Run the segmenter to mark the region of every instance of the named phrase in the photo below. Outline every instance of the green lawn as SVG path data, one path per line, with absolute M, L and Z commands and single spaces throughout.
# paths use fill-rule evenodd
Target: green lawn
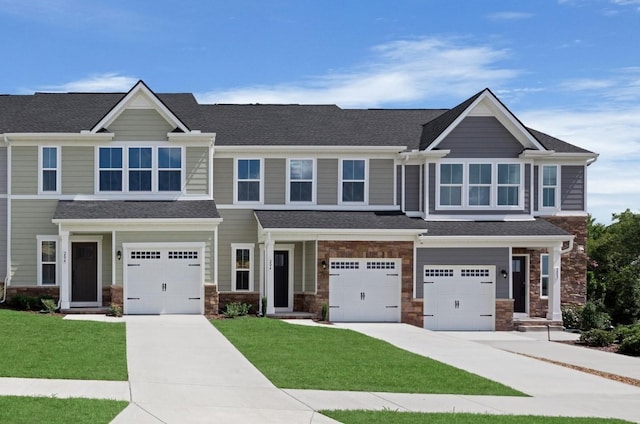
M 125 324 L 62 320 L 59 315 L 46 315 L 0 309 L 0 377 L 52 378 L 61 379 L 127 380 Z
M 421 413 L 386 411 L 365 411 L 359 410 L 339 411 L 320 411 L 321 413 L 345 424 L 372 424 L 381 423 L 386 424 L 390 423 L 397 424 L 513 424 L 595 424 L 599 423 L 616 424 L 632 424 L 627 421 L 615 419 L 591 418 L 547 417 L 537 416 L 493 415 L 487 415 L 463 413 Z
M 416 354 L 405 351 L 385 342 L 348 330 L 295 325 L 272 319 L 246 318 L 225 320 L 212 320 L 213 324 L 264 374 L 278 387 L 283 388 L 411 393 L 425 393 L 523 396 L 523 394 L 503 385 Z
M 5 396 L 0 398 L 0 423 L 23 424 L 41 423 L 54 424 L 65 424 L 69 423 L 80 424 L 93 424 L 108 423 L 127 406 L 129 402 L 121 401 L 73 398 L 68 399 L 33 397 Z

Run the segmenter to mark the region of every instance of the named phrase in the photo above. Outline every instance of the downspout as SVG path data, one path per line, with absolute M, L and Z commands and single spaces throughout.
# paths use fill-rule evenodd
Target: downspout
M 2 297 L 0 303 L 5 303 L 7 295 L 8 287 L 10 285 L 11 275 L 11 186 L 12 188 L 11 179 L 11 147 L 6 133 L 4 136 L 4 140 L 7 150 L 7 167 L 6 165 L 7 173 L 7 211 L 6 215 L 7 219 L 6 236 L 7 237 L 6 244 L 6 274 L 4 282 Z
M 565 249 L 561 249 L 560 251 L 560 255 L 570 252 L 572 249 L 573 251 L 574 243 L 574 238 L 571 238 L 569 241 L 569 246 Z

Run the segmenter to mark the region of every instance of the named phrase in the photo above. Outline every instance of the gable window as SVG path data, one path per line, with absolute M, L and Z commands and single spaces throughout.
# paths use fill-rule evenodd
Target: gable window
M 540 257 L 541 261 L 540 270 L 540 280 L 541 278 L 540 295 L 542 297 L 548 297 L 549 285 L 549 254 L 541 254 Z
M 261 189 L 260 185 L 261 181 L 261 160 L 257 159 L 239 159 L 237 162 L 237 201 L 255 202 L 259 202 Z
M 129 156 L 128 160 L 129 170 L 128 175 L 129 173 L 129 191 L 152 191 L 152 149 L 147 147 L 148 148 L 135 147 L 137 148 L 129 148 L 128 152 Z
M 39 285 L 58 285 L 57 278 L 56 262 L 57 252 L 57 237 L 53 236 L 38 236 L 37 239 L 38 244 L 37 247 L 38 263 L 37 276 Z
M 542 167 L 542 208 L 556 208 L 556 197 L 558 181 L 557 174 L 557 166 L 553 165 L 546 165 Z
M 41 147 L 40 152 L 40 182 L 39 186 L 42 193 L 59 193 L 59 187 L 59 151 L 59 147 Z
M 447 206 L 462 206 L 463 164 L 440 164 L 440 205 Z
M 498 164 L 497 189 L 497 206 L 516 206 L 519 204 L 520 180 L 520 164 Z
M 490 164 L 469 164 L 469 199 L 468 204 L 471 206 L 490 206 L 491 198 L 492 168 Z
M 289 202 L 313 202 L 313 160 L 301 159 L 293 159 L 289 161 Z
M 254 244 L 232 244 L 232 291 L 251 291 L 253 278 L 252 266 L 253 252 Z
M 158 191 L 181 191 L 181 168 L 182 170 L 181 148 L 174 147 L 170 148 L 162 148 L 158 148 Z
M 342 160 L 342 180 L 341 184 L 342 192 L 342 202 L 356 202 L 360 203 L 365 202 L 365 166 L 366 168 L 365 160 Z
M 99 148 L 99 187 L 100 191 L 122 191 L 122 175 L 123 171 L 122 148 Z

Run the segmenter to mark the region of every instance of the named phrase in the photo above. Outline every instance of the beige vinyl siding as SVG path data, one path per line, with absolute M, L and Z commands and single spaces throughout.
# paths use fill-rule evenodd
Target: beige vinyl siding
M 38 146 L 12 146 L 12 194 L 37 194 L 38 174 Z
M 252 210 L 237 209 L 218 210 L 223 220 L 219 227 L 219 238 L 218 242 L 219 248 L 218 263 L 219 267 L 218 280 L 218 291 L 223 292 L 232 290 L 232 258 L 231 243 L 250 243 L 254 244 L 253 256 L 253 270 L 254 290 L 259 292 L 259 278 L 260 274 L 259 261 L 260 250 L 257 240 L 257 223 Z
M 318 169 L 317 184 L 317 205 L 337 205 L 338 201 L 339 168 L 339 163 L 338 159 L 318 159 L 317 164 Z
M 123 243 L 180 243 L 205 242 L 205 284 L 213 283 L 213 267 L 214 243 L 214 237 L 213 232 L 206 231 L 196 232 L 161 231 L 159 232 L 116 232 L 116 250 L 123 250 Z M 122 267 L 124 260 L 116 261 L 116 278 L 117 284 L 122 285 L 123 273 Z
M 11 256 L 12 276 L 11 285 L 37 285 L 37 235 L 58 235 L 58 227 L 51 223 L 58 201 L 54 200 L 21 200 L 13 199 L 12 204 L 12 222 L 11 243 L 12 247 Z
M 264 174 L 265 184 L 264 194 L 265 196 L 265 204 L 285 204 L 286 186 L 286 159 L 265 159 L 265 170 Z
M 111 233 L 106 233 L 102 234 L 98 234 L 98 236 L 102 236 L 102 287 L 110 287 L 112 284 L 112 237 Z M 94 234 L 87 234 L 90 236 Z
M 316 254 L 316 241 L 306 241 L 305 244 L 305 277 L 304 292 L 316 292 L 316 277 L 317 273 Z
M 393 205 L 394 201 L 393 195 L 394 193 L 394 163 L 393 159 L 371 159 L 369 162 L 369 204 L 374 205 Z
M 209 149 L 205 147 L 186 147 L 186 190 L 187 194 L 206 194 L 209 192 L 208 188 L 209 180 L 208 176 L 209 166 Z
M 234 174 L 233 167 L 233 158 L 213 158 L 213 195 L 217 205 L 228 204 L 233 204 L 233 178 Z
M 63 146 L 61 154 L 61 186 L 63 194 L 94 194 L 94 169 L 95 149 L 90 146 Z
M 124 111 L 107 129 L 114 134 L 114 141 L 163 141 L 167 140 L 167 133 L 174 129 L 156 110 L 150 109 L 129 109 Z
M 6 171 L 7 167 L 7 147 L 0 147 L 0 194 L 7 194 L 7 175 Z

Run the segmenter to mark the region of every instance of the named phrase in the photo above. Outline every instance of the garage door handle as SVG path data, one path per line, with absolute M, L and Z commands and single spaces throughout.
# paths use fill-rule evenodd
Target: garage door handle
M 455 309 L 459 309 L 460 305 L 460 304 L 459 300 L 455 300 L 457 301 L 454 301 L 454 305 Z
M 329 308 L 340 308 L 340 306 L 331 306 L 330 304 Z
M 360 295 L 361 300 L 365 300 L 366 294 L 365 296 L 365 292 L 361 292 Z
M 339 276 L 342 274 L 332 273 L 334 274 L 329 274 L 329 276 Z
M 385 306 L 385 308 L 398 308 L 398 306 L 396 305 L 392 305 L 394 306 Z
M 479 316 L 484 317 L 491 317 L 494 315 L 492 314 L 482 314 Z
M 434 284 L 434 282 L 432 281 L 425 281 L 424 284 Z
M 140 300 L 140 298 L 138 297 L 127 297 L 127 300 Z
M 422 315 L 425 317 L 431 317 L 435 316 L 432 314 L 428 314 L 430 315 Z
M 396 276 L 400 275 L 397 273 L 393 273 L 395 274 L 385 274 L 388 276 Z
M 142 264 L 128 264 L 126 265 L 131 267 L 132 266 L 139 266 Z
M 188 266 L 195 266 L 198 267 L 202 265 L 200 264 L 188 264 Z
M 199 300 L 202 298 L 198 297 L 190 297 L 187 299 L 192 300 Z
M 481 284 L 493 284 L 493 282 L 491 281 L 482 281 Z

